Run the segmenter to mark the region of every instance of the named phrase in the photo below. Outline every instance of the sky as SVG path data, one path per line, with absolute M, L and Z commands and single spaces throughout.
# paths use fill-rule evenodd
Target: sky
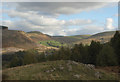
M 117 29 L 118 27 L 118 3 L 116 2 L 4 2 L 0 8 L 2 8 L 2 16 L 0 16 L 0 21 L 2 21 L 2 25 L 8 26 L 10 30 L 21 30 L 26 32 L 33 31 L 39 31 L 46 34 L 54 36 L 65 36 L 78 35 L 93 34 L 106 31 L 112 31 Z

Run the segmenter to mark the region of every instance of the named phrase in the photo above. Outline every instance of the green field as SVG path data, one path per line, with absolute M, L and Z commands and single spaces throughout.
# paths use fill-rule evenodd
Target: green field
M 39 41 L 40 44 L 50 47 L 57 47 L 66 46 L 66 44 L 61 43 L 57 41 L 52 40 L 49 40 L 45 41 Z
M 117 80 L 118 78 L 118 76 L 117 75 L 113 73 L 105 72 L 105 71 L 92 68 L 86 64 L 79 63 L 77 62 L 71 61 L 65 60 L 67 61 L 60 60 L 58 61 L 51 61 L 40 63 L 34 64 L 23 66 L 11 68 L 3 70 L 3 78 L 9 80 Z

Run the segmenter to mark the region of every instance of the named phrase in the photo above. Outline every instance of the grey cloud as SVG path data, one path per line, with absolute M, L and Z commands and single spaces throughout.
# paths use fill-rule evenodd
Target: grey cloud
M 83 11 L 87 11 L 100 8 L 105 6 L 109 3 L 97 2 L 23 2 L 19 3 L 15 3 L 17 4 L 16 10 L 21 11 L 36 11 L 43 14 L 52 14 L 56 15 L 63 14 L 70 14 L 79 13 Z
M 1 2 L 119 2 L 119 0 L 4 0 Z

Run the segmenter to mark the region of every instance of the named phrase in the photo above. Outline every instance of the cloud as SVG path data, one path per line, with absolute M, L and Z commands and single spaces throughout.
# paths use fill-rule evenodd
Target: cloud
M 7 20 L 3 21 L 3 25 L 5 25 L 9 27 L 9 29 L 19 30 L 28 31 L 26 32 L 31 31 L 40 31 L 46 34 L 53 35 L 62 35 L 66 36 L 65 35 L 73 34 L 75 33 L 76 35 L 76 32 L 78 29 L 75 30 L 75 28 L 73 29 L 70 28 L 71 25 L 76 25 L 77 25 L 77 23 L 79 22 L 75 20 L 69 21 L 62 20 L 57 20 L 53 18 L 48 19 L 47 17 L 47 19 L 43 17 L 42 16 L 42 20 L 41 21 L 43 22 L 38 22 L 38 20 L 36 19 L 29 20 L 29 16 L 27 20 L 27 17 L 26 19 L 22 19 L 14 21 Z M 83 26 L 81 25 L 85 26 L 91 24 L 89 23 L 93 23 L 89 20 L 79 20 L 80 24 L 79 23 L 78 26 Z M 54 22 L 49 22 L 52 21 Z M 62 24 L 62 21 L 64 21 L 63 22 Z M 74 22 L 73 23 L 73 24 L 71 23 Z M 39 17 L 38 18 L 39 20 Z
M 63 20 L 59 20 L 53 17 L 45 16 L 42 15 L 38 13 L 32 12 L 21 12 L 13 10 L 6 10 L 8 11 L 3 11 L 7 13 L 9 12 L 8 17 L 9 16 L 12 18 L 17 18 L 15 17 L 26 20 L 36 25 L 43 26 L 60 26 L 58 25 L 63 26 L 78 25 L 84 25 L 93 23 L 93 21 L 89 19 L 85 20 L 86 19 L 80 19 L 66 20 L 68 21 Z
M 88 11 L 96 9 L 101 8 L 107 5 L 109 3 L 97 2 L 71 2 L 73 3 L 69 2 L 50 2 L 52 3 L 46 2 L 26 2 L 28 3 L 24 2 L 20 2 L 22 3 L 16 3 L 17 5 L 16 10 L 21 11 L 36 11 L 42 14 L 51 14 L 55 15 L 64 14 L 72 14 L 79 13 L 84 11 Z
M 64 20 L 60 20 L 56 18 L 61 14 L 65 14 L 66 15 L 78 13 L 85 12 L 96 9 L 101 8 L 107 5 L 106 3 L 85 2 L 79 3 L 76 2 L 72 3 L 65 3 L 61 2 L 59 3 L 53 2 L 55 3 L 35 2 L 29 2 L 25 3 L 21 2 L 22 3 L 12 3 L 13 6 L 11 7 L 15 6 L 15 8 L 4 10 L 3 11 L 3 12 L 8 14 L 8 16 L 12 19 L 5 20 L 4 19 L 3 24 L 7 26 L 11 29 L 17 30 L 30 31 L 38 31 L 42 32 L 46 34 L 53 35 L 65 35 L 63 36 L 69 35 L 86 34 L 92 34 L 98 32 L 100 32 L 104 30 L 104 27 L 97 26 L 95 25 L 90 25 L 96 22 L 90 19 L 78 19 Z M 106 25 L 108 29 L 112 28 L 112 26 L 110 25 L 110 21 L 111 23 L 114 22 L 109 20 L 111 19 L 108 19 Z M 8 7 L 10 7 L 11 3 L 9 3 Z M 75 28 L 70 26 L 76 26 Z M 16 20 L 13 20 L 14 19 Z
M 81 28 L 82 27 L 76 28 L 74 28 L 66 30 L 66 35 L 80 35 L 93 34 L 100 32 L 103 32 L 104 31 L 104 27 L 95 25 L 86 25 L 88 26 L 84 26 Z
M 106 26 L 107 30 L 114 30 L 115 28 L 113 25 L 113 19 L 111 18 L 107 18 L 106 21 Z
M 10 29 L 19 30 L 23 30 L 24 28 L 24 31 L 38 31 L 42 32 L 46 34 L 53 35 L 51 36 L 55 35 L 53 36 L 57 35 L 61 36 L 60 35 L 62 36 L 75 35 L 76 35 L 91 34 L 104 31 L 104 27 L 100 26 L 102 27 L 94 25 L 90 25 L 82 26 L 83 27 L 79 26 L 77 27 L 79 28 L 72 28 L 64 26 L 58 26 L 60 25 L 56 26 L 42 26 L 34 25 L 34 24 L 24 20 L 19 20 L 21 21 L 16 21 L 14 22 L 10 21 L 6 21 L 2 22 L 5 23 L 3 24 L 8 26 L 12 28 Z M 19 28 L 16 28 L 17 27 Z
M 103 1 L 97 0 L 88 0 L 82 1 L 84 0 L 51 0 L 53 1 L 49 0 L 43 0 L 45 1 L 41 0 L 18 0 L 20 1 L 16 0 L 4 0 L 1 2 L 119 2 L 119 0 L 101 0 Z
M 75 31 L 78 31 L 76 30 L 71 29 L 73 30 L 71 30 L 70 26 L 84 26 L 92 24 L 95 21 L 93 21 L 89 19 L 85 20 L 86 19 L 81 19 L 65 20 L 59 20 L 53 17 L 45 16 L 42 15 L 38 13 L 31 11 L 27 12 L 23 12 L 12 10 L 5 10 L 7 11 L 3 11 L 7 13 L 9 12 L 8 16 L 12 18 L 16 18 L 17 17 L 18 19 L 13 21 L 7 20 L 3 22 L 3 24 L 9 26 L 11 30 L 12 29 L 18 30 L 29 31 L 33 31 L 35 30 L 40 31 L 46 34 L 53 35 L 64 35 L 64 36 L 69 34 L 73 34 L 73 32 L 70 31 L 74 31 L 75 34 Z

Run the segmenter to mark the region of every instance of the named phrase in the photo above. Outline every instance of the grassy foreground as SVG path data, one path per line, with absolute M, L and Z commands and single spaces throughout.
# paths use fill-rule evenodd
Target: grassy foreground
M 118 76 L 117 75 L 113 73 L 109 73 L 102 70 L 95 69 L 93 66 L 85 64 L 79 63 L 73 61 L 63 60 L 65 61 L 62 60 L 58 61 L 51 61 L 40 63 L 34 64 L 23 66 L 11 68 L 3 70 L 3 78 L 9 80 L 117 80 L 118 78 Z

